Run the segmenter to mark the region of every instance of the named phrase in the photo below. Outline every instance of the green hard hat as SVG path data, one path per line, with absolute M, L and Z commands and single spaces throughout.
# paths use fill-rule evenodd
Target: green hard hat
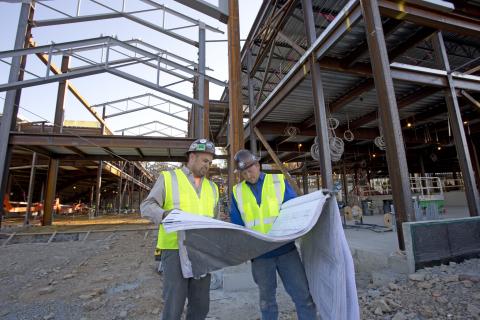
M 198 139 L 193 142 L 190 146 L 187 152 L 187 154 L 191 152 L 200 152 L 209 153 L 215 156 L 215 146 L 213 142 L 207 139 L 201 138 L 203 139 Z

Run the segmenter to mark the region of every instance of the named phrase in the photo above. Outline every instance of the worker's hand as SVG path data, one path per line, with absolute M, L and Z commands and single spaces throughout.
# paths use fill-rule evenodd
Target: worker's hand
M 172 210 L 166 210 L 163 212 L 162 219 L 163 220 L 164 219 L 170 214 Z

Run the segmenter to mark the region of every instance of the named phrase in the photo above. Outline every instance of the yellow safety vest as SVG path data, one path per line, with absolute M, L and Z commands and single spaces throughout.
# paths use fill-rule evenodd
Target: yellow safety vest
M 163 208 L 165 210 L 178 209 L 188 213 L 201 215 L 210 217 L 214 216 L 216 206 L 218 202 L 218 188 L 215 183 L 205 178 L 203 179 L 200 196 L 198 196 L 196 191 L 185 174 L 180 168 L 172 171 L 166 171 L 162 172 L 164 177 L 165 197 Z M 160 224 L 157 241 L 157 249 L 178 249 L 177 232 L 167 233 L 162 225 Z
M 281 174 L 266 174 L 263 183 L 260 207 L 257 203 L 255 196 L 245 181 L 242 182 L 234 186 L 234 197 L 243 220 L 246 227 L 265 234 L 269 232 L 278 215 L 279 215 L 280 207 L 283 202 L 285 190 L 285 185 L 284 176 Z

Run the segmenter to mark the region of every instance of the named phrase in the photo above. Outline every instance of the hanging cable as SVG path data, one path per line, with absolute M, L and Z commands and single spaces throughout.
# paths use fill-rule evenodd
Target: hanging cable
M 354 140 L 354 135 L 352 131 L 350 129 L 349 125 L 349 121 L 348 112 L 346 116 L 347 118 L 347 129 L 348 130 L 344 131 L 343 137 L 344 136 L 345 141 L 350 142 Z

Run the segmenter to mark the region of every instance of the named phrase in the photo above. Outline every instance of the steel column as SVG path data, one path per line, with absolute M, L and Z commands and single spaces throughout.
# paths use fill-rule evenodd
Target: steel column
M 320 65 L 312 54 L 310 59 L 312 87 L 314 98 L 314 111 L 316 127 L 316 131 L 319 143 L 319 151 L 320 157 L 319 162 L 322 179 L 322 187 L 328 189 L 333 190 L 332 166 L 331 165 L 330 150 L 328 138 L 328 124 L 326 110 L 325 100 L 320 70 Z M 317 37 L 316 34 L 315 23 L 313 11 L 313 6 L 311 0 L 302 0 L 302 7 L 304 15 L 304 19 L 307 38 L 307 43 L 309 47 L 315 42 Z
M 233 158 L 237 151 L 243 148 L 244 144 L 244 136 L 241 86 L 241 72 L 240 49 L 240 39 L 238 0 L 229 0 L 228 10 L 229 14 L 227 27 L 228 31 L 228 46 L 229 68 L 229 89 L 228 93 L 229 101 L 229 116 L 230 120 L 229 135 L 230 152 L 229 171 L 229 196 L 233 186 L 239 178 L 234 176 L 235 163 Z
M 470 135 L 468 139 L 467 140 L 470 153 L 471 151 L 473 163 L 475 176 L 477 188 L 480 188 L 480 164 L 478 156 L 473 139 Z
M 54 201 L 55 201 L 56 183 L 58 172 L 58 167 L 59 161 L 51 158 L 50 157 L 49 162 L 46 185 L 45 197 L 44 206 L 44 211 L 42 221 L 43 226 L 52 224 L 53 209 Z
M 209 94 L 209 84 L 208 80 L 204 80 L 204 92 L 203 113 L 203 132 L 202 137 L 206 138 L 207 139 L 211 139 L 210 128 L 210 115 Z
M 395 212 L 398 242 L 400 250 L 405 250 L 405 245 L 403 235 L 402 223 L 408 221 L 408 217 L 414 219 L 412 200 L 407 163 L 400 122 L 392 79 L 390 71 L 390 65 L 387 52 L 378 4 L 377 0 L 360 0 L 364 19 L 367 39 L 378 102 L 382 128 L 386 144 L 386 153 L 390 182 L 391 182 Z
M 445 90 L 445 99 L 448 111 L 450 123 L 454 139 L 458 159 L 464 182 L 465 190 L 470 216 L 478 216 L 480 213 L 480 202 L 479 193 L 477 188 L 469 150 L 465 134 L 463 122 L 455 88 L 451 74 L 450 66 L 441 31 L 437 32 L 432 38 L 436 64 L 447 72 L 448 86 Z
M 52 225 L 53 209 L 53 204 L 55 199 L 57 178 L 58 174 L 59 160 L 50 158 L 48 171 L 46 192 L 45 197 L 44 211 L 42 225 Z M 68 80 L 62 80 L 59 84 L 57 96 L 56 107 L 54 118 L 54 125 L 52 129 L 54 133 L 62 133 L 63 129 L 64 111 L 64 107 L 66 92 L 68 85 Z M 66 73 L 68 72 L 70 56 L 62 56 L 61 73 Z
M 31 210 L 32 200 L 34 190 L 35 174 L 36 165 L 37 157 L 37 153 L 33 151 L 31 169 L 29 183 L 27 199 L 27 209 L 25 214 L 24 225 L 29 225 L 30 218 L 31 214 Z
M 247 61 L 247 73 L 248 85 L 249 107 L 249 123 L 252 123 L 252 116 L 255 109 L 254 89 L 253 78 L 250 76 L 252 67 L 252 53 L 251 48 L 248 48 L 246 57 Z M 250 130 L 249 134 L 250 150 L 253 154 L 257 154 L 257 142 L 253 130 Z
M 122 202 L 123 198 L 122 189 L 122 177 L 121 173 L 120 173 L 118 181 L 118 214 L 122 213 L 121 212 Z M 122 166 L 121 161 L 119 164 L 119 168 L 121 167 L 122 167 L 121 172 L 123 172 L 125 165 Z
M 199 34 L 198 67 L 198 71 L 199 75 L 197 85 L 198 83 L 198 98 L 199 104 L 196 108 L 196 114 L 195 137 L 200 138 L 204 137 L 204 112 L 203 108 L 205 104 L 205 39 L 205 27 L 204 23 L 200 22 L 199 25 Z
M 302 176 L 303 188 L 303 194 L 307 194 L 309 193 L 308 190 L 308 173 L 304 173 Z
M 97 174 L 96 188 L 95 203 L 95 209 L 94 216 L 99 216 L 100 214 L 100 203 L 101 197 L 102 177 L 102 171 L 103 161 L 99 161 L 98 163 Z
M 94 210 L 93 216 L 98 217 L 100 214 L 101 193 L 102 183 L 102 179 L 103 161 L 98 161 L 97 174 L 96 184 L 95 189 L 95 212 Z M 102 115 L 101 119 L 103 120 L 100 127 L 101 129 L 101 135 L 104 135 L 106 130 L 106 124 L 105 120 L 106 116 L 106 105 L 103 105 L 102 111 Z
M 343 202 L 345 206 L 348 205 L 348 180 L 346 172 L 345 160 L 343 160 L 342 163 L 342 180 L 344 195 L 344 200 Z
M 13 128 L 15 128 L 17 115 L 20 101 L 21 90 L 9 90 L 6 95 L 0 129 L 0 199 L 4 198 L 8 178 L 10 162 L 11 158 L 12 148 L 9 144 L 9 135 Z M 31 26 L 28 22 L 33 21 L 34 6 L 28 3 L 23 3 L 20 11 L 14 47 L 15 50 L 22 49 L 28 46 L 28 40 L 31 34 Z M 8 80 L 11 83 L 23 80 L 25 65 L 26 67 L 26 56 L 19 56 L 17 57 L 12 57 L 10 72 Z M 0 209 L 0 227 L 4 211 L 3 206 Z

